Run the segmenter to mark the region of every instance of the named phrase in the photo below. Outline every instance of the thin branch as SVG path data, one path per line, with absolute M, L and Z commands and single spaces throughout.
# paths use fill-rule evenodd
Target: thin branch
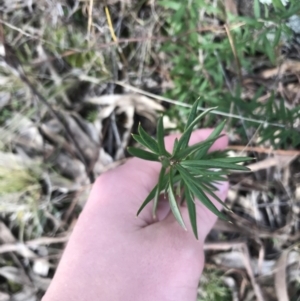
M 189 108 L 193 107 L 192 106 L 192 105 L 178 101 L 174 100 L 161 96 L 150 93 L 138 88 L 132 86 L 128 84 L 124 83 L 120 81 L 116 81 L 115 84 L 119 85 L 127 89 L 135 92 L 152 98 L 158 100 L 173 104 L 179 106 Z M 259 124 L 268 125 L 281 128 L 285 128 L 285 125 L 276 123 L 271 123 L 261 120 L 254 119 L 240 116 L 235 114 L 232 114 L 216 110 L 214 110 L 210 113 L 217 115 L 243 120 Z M 203 111 L 207 110 L 206 109 L 198 106 L 198 110 Z
M 243 152 L 248 151 L 260 153 L 272 154 L 276 155 L 293 156 L 300 156 L 300 151 L 294 150 L 277 150 L 260 147 L 245 146 L 235 145 L 230 145 L 229 144 L 228 149 L 235 150 Z
M 87 32 L 88 38 L 90 37 L 92 22 L 93 5 L 93 3 L 95 1 L 91 0 L 90 0 L 89 4 L 88 15 L 88 21 Z

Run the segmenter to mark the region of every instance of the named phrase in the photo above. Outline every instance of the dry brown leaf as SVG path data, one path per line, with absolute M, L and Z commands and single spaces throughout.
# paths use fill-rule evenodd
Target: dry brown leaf
M 50 124 L 50 121 L 47 125 L 47 123 L 41 124 L 40 129 L 44 136 L 52 142 L 56 147 L 60 147 L 61 148 L 67 152 L 74 155 L 76 151 L 75 147 L 67 141 L 64 137 L 55 132 L 53 125 L 52 127 L 52 121 Z
M 17 252 L 27 258 L 35 258 L 38 256 L 27 248 L 35 248 L 41 245 L 47 245 L 51 244 L 64 243 L 68 241 L 70 234 L 71 233 L 67 233 L 67 234 L 63 236 L 53 237 L 42 237 L 27 241 L 24 243 L 17 242 L 14 237 L 13 240 L 10 240 L 10 243 L 2 244 L 0 247 L 0 254 L 2 253 L 13 252 Z M 5 236 L 7 236 L 3 230 L 3 223 L 0 222 L 0 233 L 0 237 L 2 241 Z M 2 233 L 3 235 L 2 237 L 1 235 Z
M 229 144 L 228 149 L 236 150 L 239 151 L 244 152 L 248 151 L 275 155 L 292 156 L 300 156 L 300 151 L 296 150 L 276 150 L 268 148 L 258 147 L 247 146 L 239 145 L 230 145 Z
M 232 301 L 239 301 L 239 294 L 236 281 L 235 280 L 233 277 L 228 277 L 228 276 L 226 277 L 222 277 L 222 279 L 225 285 L 230 289 L 232 297 Z
M 242 254 L 239 250 L 233 250 L 229 252 L 222 252 L 216 255 L 212 256 L 212 260 L 218 265 L 224 266 L 231 269 L 244 269 L 243 255 Z
M 287 84 L 286 87 L 287 90 L 293 94 L 298 94 L 299 92 L 299 84 L 291 83 L 292 84 Z
M 81 185 L 86 185 L 90 183 L 85 171 L 85 167 L 83 163 L 77 159 L 73 159 L 69 156 L 62 152 L 60 152 L 54 159 L 54 164 L 59 172 L 64 176 L 71 179 L 74 179 L 78 185 L 83 186 Z
M 97 162 L 95 163 L 94 170 L 95 175 L 97 176 L 108 170 L 113 163 L 114 165 L 114 161 L 112 157 L 108 154 L 107 154 L 103 148 L 100 148 Z M 112 167 L 113 169 L 113 166 Z
M 300 62 L 295 60 L 285 60 L 281 65 L 275 68 L 269 69 L 264 71 L 260 73 L 260 76 L 266 79 L 271 78 L 277 76 L 281 76 L 287 72 L 295 73 L 299 73 L 300 71 Z
M 254 291 L 258 301 L 263 301 L 265 300 L 261 289 L 257 281 L 256 280 L 255 275 L 251 262 L 251 255 L 250 257 L 248 246 L 245 244 L 246 245 L 242 246 L 241 250 L 243 254 L 244 264 L 251 281 Z
M 28 247 L 21 243 L 18 243 L 14 244 L 5 244 L 0 246 L 0 253 L 16 252 L 23 257 L 26 258 L 32 259 L 37 257 L 37 255 L 29 249 L 28 248 Z
M 88 103 L 99 105 L 99 112 L 97 118 L 94 123 L 94 125 L 97 130 L 99 137 L 102 137 L 103 120 L 109 117 L 112 119 L 112 125 L 116 138 L 117 149 L 114 160 L 118 160 L 124 158 L 124 151 L 129 142 L 130 136 L 134 122 L 134 116 L 135 112 L 140 115 L 145 117 L 155 124 L 156 122 L 157 111 L 162 111 L 165 109 L 159 103 L 145 96 L 136 94 L 131 94 L 119 95 L 116 94 L 112 95 L 105 95 L 97 97 L 90 97 L 85 100 Z M 114 114 L 119 115 L 123 114 L 127 117 L 121 126 L 126 130 L 120 135 L 117 128 Z
M 224 4 L 226 11 L 234 15 L 238 15 L 238 11 L 237 7 L 236 3 L 237 4 L 235 0 L 225 0 L 224 3 Z
M 100 115 L 104 118 L 110 115 L 111 113 L 117 106 L 125 108 L 133 107 L 137 113 L 149 119 L 150 121 L 155 123 L 157 113 L 155 111 L 164 111 L 164 107 L 157 102 L 145 96 L 136 94 L 131 94 L 119 95 L 116 94 L 112 95 L 106 95 L 98 97 L 90 97 L 86 99 L 86 102 L 95 104 L 106 107 Z
M 98 154 L 98 149 L 99 145 L 98 145 L 91 140 L 78 124 L 72 116 L 68 114 L 64 114 L 64 117 L 70 131 L 76 141 L 81 142 L 77 144 L 80 148 L 88 163 L 92 163 L 92 164 L 97 160 Z M 80 119 L 80 117 L 76 115 L 76 120 Z
M 294 156 L 288 155 L 275 155 L 274 157 L 270 157 L 252 164 L 246 166 L 253 172 L 264 169 L 267 169 L 271 167 L 276 166 L 279 168 L 282 168 L 290 164 L 291 162 L 297 158 L 297 155 L 292 155 Z
M 276 270 L 274 278 L 275 277 L 274 282 L 275 280 L 275 288 L 278 299 L 278 301 L 288 301 L 290 300 L 288 294 L 287 282 L 287 278 L 286 269 L 288 264 L 288 260 L 289 250 L 284 250 L 278 260 L 276 264 Z
M 245 243 L 242 243 L 238 246 L 237 244 L 234 248 L 234 249 L 229 252 L 222 252 L 213 256 L 212 255 L 212 259 L 216 264 L 224 266 L 230 269 L 244 269 L 245 267 L 245 262 L 243 252 L 239 251 L 244 247 Z M 256 276 L 258 274 L 264 276 L 272 275 L 274 270 L 275 264 L 276 262 L 273 260 L 264 260 L 260 263 L 259 259 L 253 258 L 250 261 L 251 268 Z
M 26 242 L 25 244 L 31 247 L 35 247 L 41 245 L 55 244 L 59 243 L 63 243 L 67 242 L 70 236 L 70 233 L 66 233 L 66 234 L 62 236 L 52 237 L 42 237 L 31 240 Z
M 16 251 L 22 256 L 25 258 L 35 258 L 36 254 L 29 249 L 28 247 L 23 244 L 17 242 L 17 241 L 11 232 L 4 223 L 0 221 L 0 241 L 3 243 L 0 247 L 0 254 L 3 253 L 11 252 Z

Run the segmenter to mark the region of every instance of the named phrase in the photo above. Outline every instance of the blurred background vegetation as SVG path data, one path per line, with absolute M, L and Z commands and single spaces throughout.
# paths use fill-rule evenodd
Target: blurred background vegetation
M 128 156 L 126 147 L 133 144 L 130 133 L 135 133 L 139 122 L 154 136 L 157 116 L 163 111 L 166 134 L 183 130 L 190 106 L 199 98 L 202 109 L 217 106 L 216 110 L 205 119 L 198 127 L 214 127 L 223 119 L 227 120 L 226 129 L 230 142 L 231 155 L 243 154 L 255 157 L 256 162 L 251 165 L 252 173 L 246 175 L 234 174 L 230 177 L 231 186 L 227 202 L 232 211 L 233 226 L 219 220 L 205 244 L 207 264 L 199 286 L 199 300 L 299 300 L 300 290 L 299 248 L 300 230 L 300 2 L 296 0 L 160 0 L 106 0 L 1 0 L 0 6 L 0 300 L 40 300 L 52 278 L 66 242 L 84 205 L 92 183 L 102 173 L 123 163 Z

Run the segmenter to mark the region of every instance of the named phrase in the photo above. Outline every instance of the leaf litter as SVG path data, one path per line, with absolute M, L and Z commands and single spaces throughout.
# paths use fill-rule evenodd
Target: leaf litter
M 104 172 L 126 161 L 126 147 L 133 144 L 130 133 L 137 133 L 139 121 L 149 134 L 154 134 L 157 115 L 171 105 L 160 95 L 173 85 L 169 73 L 170 65 L 163 54 L 154 55 L 164 37 L 156 38 L 160 31 L 160 15 L 165 14 L 150 1 L 136 12 L 139 5 L 134 1 L 108 1 L 110 12 L 120 22 L 116 29 L 118 50 L 115 42 L 111 43 L 111 35 L 102 5 L 98 3 L 89 8 L 86 1 L 6 1 L 0 5 L 2 30 L 6 35 L 0 34 L 0 43 L 10 43 L 28 79 L 45 98 L 53 110 L 63 118 L 63 123 L 46 108 L 39 97 L 19 76 L 19 65 L 1 59 L 0 84 L 0 182 L 15 181 L 14 185 L 0 185 L 0 275 L 0 300 L 40 300 L 51 280 L 62 252 L 91 187 L 91 174 L 94 178 Z M 219 220 L 208 238 L 205 247 L 207 258 L 206 267 L 218 271 L 222 284 L 229 289 L 232 300 L 288 300 L 299 293 L 299 256 L 300 224 L 299 219 L 300 171 L 299 150 L 291 149 L 274 150 L 267 142 L 258 148 L 259 137 L 253 136 L 251 145 L 237 145 L 241 138 L 237 135 L 230 141 L 234 156 L 253 155 L 257 160 L 250 165 L 252 173 L 245 175 L 235 173 L 230 178 L 231 186 L 227 204 L 233 212 L 231 218 L 235 225 Z M 276 87 L 276 93 L 284 96 L 286 106 L 295 107 L 299 102 L 299 63 L 298 59 L 291 58 L 272 68 L 256 59 L 258 73 L 243 76 L 243 93 L 245 102 L 255 95 L 257 88 L 262 85 L 266 88 L 258 100 L 263 103 L 273 90 L 274 81 L 282 80 L 282 84 Z M 239 14 L 241 4 L 235 5 L 236 1 L 225 1 L 226 9 L 234 14 Z M 41 23 L 42 18 L 50 22 L 48 30 Z M 125 39 L 127 29 L 133 40 Z M 217 28 L 215 32 L 224 32 L 224 28 Z M 15 54 L 5 47 L 6 54 Z M 77 144 L 67 135 L 68 130 Z M 93 21 L 88 29 L 88 19 Z M 138 87 L 132 94 L 132 86 Z

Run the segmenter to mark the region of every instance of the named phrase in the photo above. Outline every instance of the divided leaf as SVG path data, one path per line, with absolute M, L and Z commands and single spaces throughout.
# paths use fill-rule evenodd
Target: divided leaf
M 223 181 L 227 181 L 227 176 L 232 170 L 249 171 L 247 167 L 237 164 L 248 161 L 252 158 L 246 157 L 228 157 L 227 151 L 219 151 L 209 152 L 210 148 L 214 144 L 216 140 L 223 136 L 221 133 L 225 125 L 225 121 L 221 122 L 212 132 L 207 139 L 203 141 L 190 146 L 188 145 L 193 129 L 197 122 L 215 108 L 208 109 L 197 116 L 197 112 L 199 101 L 198 99 L 194 104 L 189 115 L 185 129 L 180 139 L 175 139 L 172 155 L 165 150 L 163 120 L 161 116 L 158 120 L 157 127 L 157 140 L 153 139 L 139 124 L 138 131 L 139 135 L 131 135 L 135 140 L 151 151 L 147 151 L 133 147 L 128 147 L 128 152 L 134 156 L 147 160 L 160 162 L 162 166 L 160 171 L 157 185 L 151 191 L 138 210 L 137 215 L 153 200 L 153 218 L 155 218 L 160 195 L 163 192 L 168 195 L 169 204 L 172 212 L 178 223 L 186 230 L 185 224 L 180 211 L 180 204 L 185 201 L 187 205 L 188 212 L 191 225 L 194 235 L 198 239 L 196 204 L 194 199 L 197 199 L 212 212 L 220 218 L 227 220 L 227 217 L 223 213 L 219 211 L 211 200 L 212 198 L 229 210 L 225 203 L 218 197 L 216 184 Z M 174 192 L 175 184 L 177 184 L 176 193 Z

